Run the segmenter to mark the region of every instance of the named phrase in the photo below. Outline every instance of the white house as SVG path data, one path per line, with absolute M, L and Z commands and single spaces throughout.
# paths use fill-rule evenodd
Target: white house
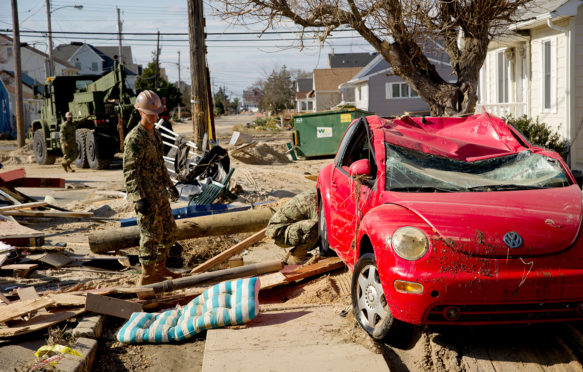
M 42 105 L 40 94 L 34 94 L 34 91 L 39 92 L 41 86 L 45 81 L 47 77 L 48 67 L 48 55 L 29 45 L 23 44 L 20 49 L 21 59 L 23 106 L 24 111 L 23 113 L 25 126 L 28 128 L 31 122 L 39 118 Z M 6 35 L 0 33 L 0 78 L 4 84 L 8 93 L 10 105 L 10 112 L 14 115 L 15 90 L 14 67 L 13 39 Z M 54 58 L 56 75 L 73 75 L 77 74 L 79 70 L 67 62 L 58 58 Z
M 484 107 L 488 112 L 501 116 L 512 115 L 516 117 L 523 115 L 535 118 L 550 125 L 565 139 L 571 143 L 570 157 L 566 160 L 573 169 L 583 169 L 583 135 L 581 131 L 583 123 L 583 54 L 583 0 L 534 0 L 521 16 L 522 22 L 512 25 L 506 34 L 493 40 L 490 44 L 486 60 L 480 72 L 479 97 L 476 111 L 481 112 Z
M 118 53 L 118 47 L 100 46 L 96 46 L 79 42 L 72 42 L 69 44 L 63 44 L 59 45 L 54 49 L 53 54 L 69 63 L 79 69 L 81 74 L 86 74 L 101 75 L 110 72 L 113 68 L 115 59 Z M 123 46 L 122 51 L 122 59 L 126 72 L 126 83 L 127 87 L 135 91 L 135 83 L 142 70 L 142 66 L 133 64 L 131 46 Z

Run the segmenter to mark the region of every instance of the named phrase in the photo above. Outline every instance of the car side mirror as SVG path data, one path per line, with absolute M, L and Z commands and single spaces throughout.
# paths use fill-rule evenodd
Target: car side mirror
M 371 170 L 370 161 L 367 159 L 362 159 L 357 161 L 356 161 L 350 165 L 349 169 L 349 173 L 350 177 L 366 176 L 370 175 Z

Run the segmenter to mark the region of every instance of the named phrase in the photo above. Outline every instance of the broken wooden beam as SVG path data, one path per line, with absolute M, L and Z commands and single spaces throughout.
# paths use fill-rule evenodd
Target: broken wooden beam
M 267 262 L 242 266 L 230 269 L 219 270 L 172 280 L 167 280 L 162 282 L 146 285 L 141 287 L 148 288 L 153 288 L 156 293 L 165 292 L 192 287 L 201 284 L 217 283 L 226 280 L 259 275 L 280 270 L 284 266 L 282 261 L 277 260 Z
M 63 218 L 83 218 L 94 217 L 94 214 L 91 212 L 73 212 L 51 211 L 35 211 L 13 210 L 9 210 L 7 211 L 0 211 L 0 213 L 7 216 L 20 217 L 40 217 Z
M 27 314 L 44 308 L 55 304 L 55 300 L 50 297 L 40 297 L 40 298 L 23 301 L 13 302 L 7 305 L 2 307 L 2 311 L 0 313 L 0 324 L 7 321 Z
M 325 258 L 315 263 L 295 268 L 290 271 L 288 265 L 285 269 L 278 272 L 268 274 L 260 276 L 261 289 L 267 289 L 279 286 L 327 272 L 346 266 L 341 259 L 337 257 L 328 257 L 330 258 Z
M 190 273 L 198 273 L 203 272 L 223 262 L 238 253 L 249 247 L 255 243 L 261 240 L 265 237 L 266 227 L 260 231 L 252 235 L 239 243 L 228 249 L 208 260 L 200 264 L 190 271 Z
M 26 177 L 26 173 L 24 168 L 18 168 L 20 169 L 16 169 L 9 171 L 7 171 L 0 173 L 0 185 L 2 185 L 12 181 Z
M 3 214 L 3 212 L 11 210 L 29 209 L 32 208 L 43 207 L 48 205 L 48 203 L 43 201 L 44 202 L 33 202 L 20 204 L 16 204 L 7 206 L 4 206 L 0 207 L 0 214 Z
M 0 219 L 0 241 L 15 246 L 40 245 L 44 245 L 44 233 L 21 225 L 18 222 Z
M 30 188 L 65 188 L 65 179 L 59 178 L 49 178 L 27 177 L 23 178 L 17 179 L 4 183 L 9 187 L 13 188 L 17 187 Z
M 12 264 L 10 265 L 6 265 L 0 266 L 0 271 L 13 271 L 15 276 L 23 278 L 26 278 L 30 272 L 31 271 L 35 269 L 40 265 L 36 264 Z
M 266 207 L 252 210 L 215 215 L 199 217 L 183 221 L 177 221 L 178 229 L 176 235 L 177 240 L 180 240 L 211 236 L 251 232 L 255 232 L 267 226 L 267 224 L 274 211 Z M 138 226 L 121 229 L 95 232 L 88 235 L 90 250 L 95 253 L 100 253 L 138 246 L 140 237 Z
M 89 311 L 100 314 L 113 316 L 125 319 L 129 319 L 134 312 L 141 312 L 143 309 L 142 305 L 138 303 L 127 301 L 111 297 L 88 293 L 87 295 L 85 307 L 87 311 Z
M 28 321 L 22 322 L 19 323 L 6 328 L 0 328 L 0 336 L 1 338 L 17 336 L 18 335 L 30 333 L 43 329 L 45 329 L 60 322 L 82 314 L 85 310 L 83 308 L 79 309 L 62 311 L 58 311 L 53 313 L 44 313 L 37 315 Z M 3 306 L 2 311 L 13 304 L 5 306 Z

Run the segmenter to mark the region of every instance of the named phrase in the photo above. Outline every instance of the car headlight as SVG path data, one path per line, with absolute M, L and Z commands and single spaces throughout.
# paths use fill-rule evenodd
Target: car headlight
M 419 259 L 425 255 L 428 250 L 428 240 L 424 232 L 414 227 L 406 226 L 408 227 L 402 227 L 396 230 L 391 239 L 393 249 L 398 256 L 404 259 L 412 261 Z

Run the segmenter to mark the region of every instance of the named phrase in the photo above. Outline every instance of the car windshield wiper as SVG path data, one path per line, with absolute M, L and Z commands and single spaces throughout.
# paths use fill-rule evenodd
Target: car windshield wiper
M 545 189 L 548 187 L 541 186 L 529 185 L 507 184 L 502 184 L 498 185 L 485 185 L 470 187 L 466 189 L 469 191 L 495 191 L 516 190 L 530 190 L 541 189 Z
M 409 187 L 402 187 L 390 188 L 389 191 L 400 192 L 458 192 L 463 190 L 464 189 L 459 189 L 447 188 L 432 186 L 411 186 Z

